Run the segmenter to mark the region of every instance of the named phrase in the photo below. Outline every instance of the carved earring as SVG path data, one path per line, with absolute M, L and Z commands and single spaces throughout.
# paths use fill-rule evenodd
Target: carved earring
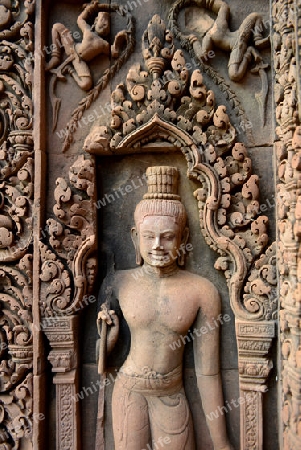
M 184 266 L 185 264 L 186 246 L 189 236 L 189 228 L 187 227 L 185 227 L 183 235 L 182 242 L 178 251 L 178 257 L 177 261 L 179 266 Z
M 141 266 L 143 262 L 143 259 L 142 259 L 139 247 L 139 245 L 137 245 L 136 248 L 136 264 Z
M 136 264 L 141 266 L 143 262 L 143 260 L 141 256 L 139 244 L 138 234 L 135 227 L 133 227 L 131 231 L 131 235 L 133 243 L 135 248 L 136 256 Z
M 179 266 L 184 266 L 185 262 L 185 253 L 181 251 L 181 248 L 180 251 L 180 255 L 179 253 L 177 261 Z

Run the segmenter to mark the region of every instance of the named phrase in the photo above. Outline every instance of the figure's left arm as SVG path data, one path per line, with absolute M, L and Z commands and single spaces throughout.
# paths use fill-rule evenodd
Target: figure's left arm
M 219 323 L 218 318 L 221 312 L 221 301 L 217 290 L 208 280 L 204 280 L 204 286 L 202 286 L 202 300 L 195 324 L 194 357 L 197 382 L 207 423 L 214 446 L 214 450 L 231 450 L 232 448 L 227 436 L 225 418 L 224 414 L 220 414 L 218 407 L 221 408 L 224 404 L 220 371 L 219 344 Z

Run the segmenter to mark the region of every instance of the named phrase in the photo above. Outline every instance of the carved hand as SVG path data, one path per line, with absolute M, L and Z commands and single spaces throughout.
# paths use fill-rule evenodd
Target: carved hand
M 119 319 L 114 310 L 109 310 L 105 307 L 103 307 L 103 309 L 98 313 L 97 322 L 97 326 L 99 335 L 102 336 L 101 329 L 103 325 L 99 325 L 103 322 L 110 326 L 109 329 L 107 339 L 107 347 L 106 349 L 109 354 L 112 350 L 118 338 L 119 330 Z

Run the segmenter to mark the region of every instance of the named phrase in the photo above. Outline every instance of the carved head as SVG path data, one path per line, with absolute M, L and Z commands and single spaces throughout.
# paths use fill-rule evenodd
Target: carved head
M 109 13 L 105 12 L 99 12 L 95 19 L 94 24 L 94 29 L 98 35 L 102 36 L 106 36 L 109 35 L 110 31 L 110 17 Z
M 189 232 L 186 226 L 187 217 L 185 209 L 177 194 L 178 180 L 178 171 L 175 167 L 163 166 L 148 168 L 146 172 L 148 185 L 148 192 L 137 206 L 134 214 L 135 226 L 132 230 L 132 237 L 136 251 L 136 260 L 137 264 L 142 264 L 143 260 L 150 265 L 160 267 L 164 267 L 174 263 L 177 259 L 179 265 L 184 265 L 185 246 L 188 239 Z

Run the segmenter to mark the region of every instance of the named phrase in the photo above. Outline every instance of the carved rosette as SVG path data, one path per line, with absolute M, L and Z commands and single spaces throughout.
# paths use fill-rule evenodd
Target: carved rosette
M 206 89 L 200 69 L 194 70 L 190 75 L 182 50 L 176 49 L 169 32 L 159 16 L 154 16 L 143 37 L 143 47 L 144 66 L 137 64 L 130 68 L 125 83 L 119 84 L 112 95 L 112 118 L 110 126 L 95 126 L 85 141 L 84 148 L 88 153 L 106 155 L 148 151 L 166 151 L 180 149 L 187 160 L 188 176 L 199 183 L 199 188 L 193 193 L 198 203 L 201 230 L 207 244 L 219 254 L 215 268 L 224 272 L 229 288 L 230 302 L 236 318 L 236 327 L 239 356 L 240 387 L 242 395 L 250 394 L 250 399 L 241 409 L 241 448 L 262 449 L 262 392 L 267 391 L 266 382 L 273 363 L 268 355 L 275 332 L 275 324 L 277 308 L 276 289 L 275 244 L 268 248 L 267 217 L 259 215 L 259 190 L 258 177 L 252 173 L 252 165 L 244 144 L 236 142 L 235 130 L 231 123 L 225 105 L 216 106 L 214 92 Z M 254 439 L 250 437 L 250 426 L 255 433 Z M 251 414 L 255 407 L 256 414 Z
M 275 151 L 277 159 L 277 187 L 278 237 L 279 245 L 278 254 L 279 274 L 280 322 L 282 353 L 282 390 L 283 446 L 285 450 L 301 447 L 301 366 L 300 361 L 301 337 L 300 328 L 301 318 L 300 295 L 300 245 L 301 165 L 301 139 L 300 116 L 298 110 L 298 97 L 300 111 L 300 100 L 301 96 L 300 83 L 300 6 L 298 1 L 289 0 L 274 1 L 272 8 L 273 20 L 273 30 L 275 79 L 274 96 L 276 102 L 277 140 L 275 144 Z
M 22 445 L 28 449 L 32 448 L 33 409 L 32 405 L 33 331 L 32 304 L 32 248 L 33 222 L 33 172 L 34 168 L 32 128 L 32 84 L 33 62 L 33 27 L 32 18 L 34 11 L 34 1 L 19 1 L 13 0 L 5 3 L 7 10 L 7 18 L 1 18 L 0 45 L 0 343 L 0 412 L 0 449 L 17 449 Z

